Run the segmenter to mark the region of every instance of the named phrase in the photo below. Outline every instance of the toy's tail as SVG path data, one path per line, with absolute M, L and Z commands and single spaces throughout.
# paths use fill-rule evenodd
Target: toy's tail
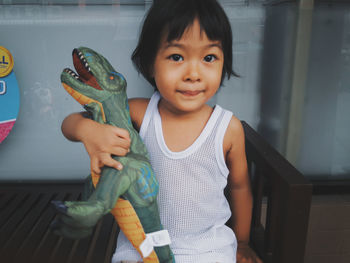
M 143 255 L 139 248 L 142 242 L 145 240 L 146 236 L 140 221 L 134 209 L 129 201 L 120 198 L 117 202 L 116 206 L 111 212 L 115 218 L 123 232 L 128 239 L 141 255 Z M 153 250 L 151 254 L 147 257 L 142 259 L 144 263 L 155 263 L 159 262 L 158 258 L 154 250 Z
M 130 202 L 124 199 L 119 198 L 117 202 L 115 207 L 111 211 L 111 213 L 114 217 L 123 233 L 139 253 L 142 257 L 142 253 L 139 248 L 142 242 L 146 239 L 146 235 L 143 228 L 138 216 Z M 159 263 L 158 257 L 153 249 L 151 254 L 147 257 L 142 259 L 144 263 Z M 91 175 L 92 181 L 94 186 L 96 186 L 99 180 L 99 176 L 92 172 Z

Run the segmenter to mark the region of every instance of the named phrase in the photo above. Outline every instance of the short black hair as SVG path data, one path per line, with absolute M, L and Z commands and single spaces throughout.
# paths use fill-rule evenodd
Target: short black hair
M 223 9 L 216 0 L 154 0 L 153 4 L 150 8 L 145 18 L 139 40 L 138 44 L 131 57 L 133 62 L 139 73 L 141 73 L 149 83 L 151 83 L 156 89 L 156 84 L 153 75 L 153 71 L 154 63 L 163 33 L 167 33 L 167 41 L 171 42 L 173 40 L 180 39 L 187 28 L 192 25 L 195 19 L 198 18 L 201 28 L 210 40 L 220 41 L 221 43 L 224 56 L 224 61 L 221 84 L 226 75 L 229 79 L 231 75 L 238 76 L 233 70 L 232 63 L 232 32 L 230 23 Z

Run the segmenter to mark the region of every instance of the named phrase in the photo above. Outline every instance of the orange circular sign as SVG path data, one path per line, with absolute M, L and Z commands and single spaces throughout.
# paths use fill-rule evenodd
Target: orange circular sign
M 4 77 L 10 74 L 13 68 L 14 62 L 13 63 L 13 58 L 10 52 L 5 48 L 1 46 L 0 47 L 0 77 Z

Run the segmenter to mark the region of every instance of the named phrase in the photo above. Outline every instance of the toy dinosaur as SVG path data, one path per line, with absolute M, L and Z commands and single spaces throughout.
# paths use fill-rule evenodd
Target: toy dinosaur
M 156 198 L 158 193 L 158 184 L 149 161 L 147 150 L 136 130 L 133 128 L 130 116 L 126 91 L 126 80 L 120 73 L 116 72 L 109 62 L 103 56 L 88 48 L 82 47 L 73 50 L 73 63 L 77 73 L 65 68 L 61 75 L 61 82 L 66 91 L 89 111 L 95 121 L 112 125 L 128 130 L 131 139 L 130 152 L 124 157 L 112 156 L 122 164 L 124 168 L 120 171 L 106 166 L 102 169 L 101 177 L 92 172 L 87 181 L 93 184 L 95 188 L 86 201 L 53 201 L 54 208 L 58 211 L 58 215 L 52 226 L 55 233 L 70 238 L 80 238 L 85 237 L 92 233 L 93 228 L 101 217 L 110 212 L 113 214 L 119 226 L 124 233 L 143 258 L 143 262 L 154 263 L 158 262 L 162 263 L 175 262 L 174 258 L 169 246 L 170 240 L 166 230 L 161 225 Z

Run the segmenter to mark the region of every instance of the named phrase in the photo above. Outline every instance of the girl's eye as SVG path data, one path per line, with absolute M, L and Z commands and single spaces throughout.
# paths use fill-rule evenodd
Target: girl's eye
M 213 62 L 216 58 L 216 56 L 214 55 L 208 55 L 204 57 L 205 62 Z
M 180 55 L 178 54 L 174 54 L 169 57 L 169 58 L 174 61 L 179 62 L 177 61 L 182 61 L 183 59 L 184 58 Z

